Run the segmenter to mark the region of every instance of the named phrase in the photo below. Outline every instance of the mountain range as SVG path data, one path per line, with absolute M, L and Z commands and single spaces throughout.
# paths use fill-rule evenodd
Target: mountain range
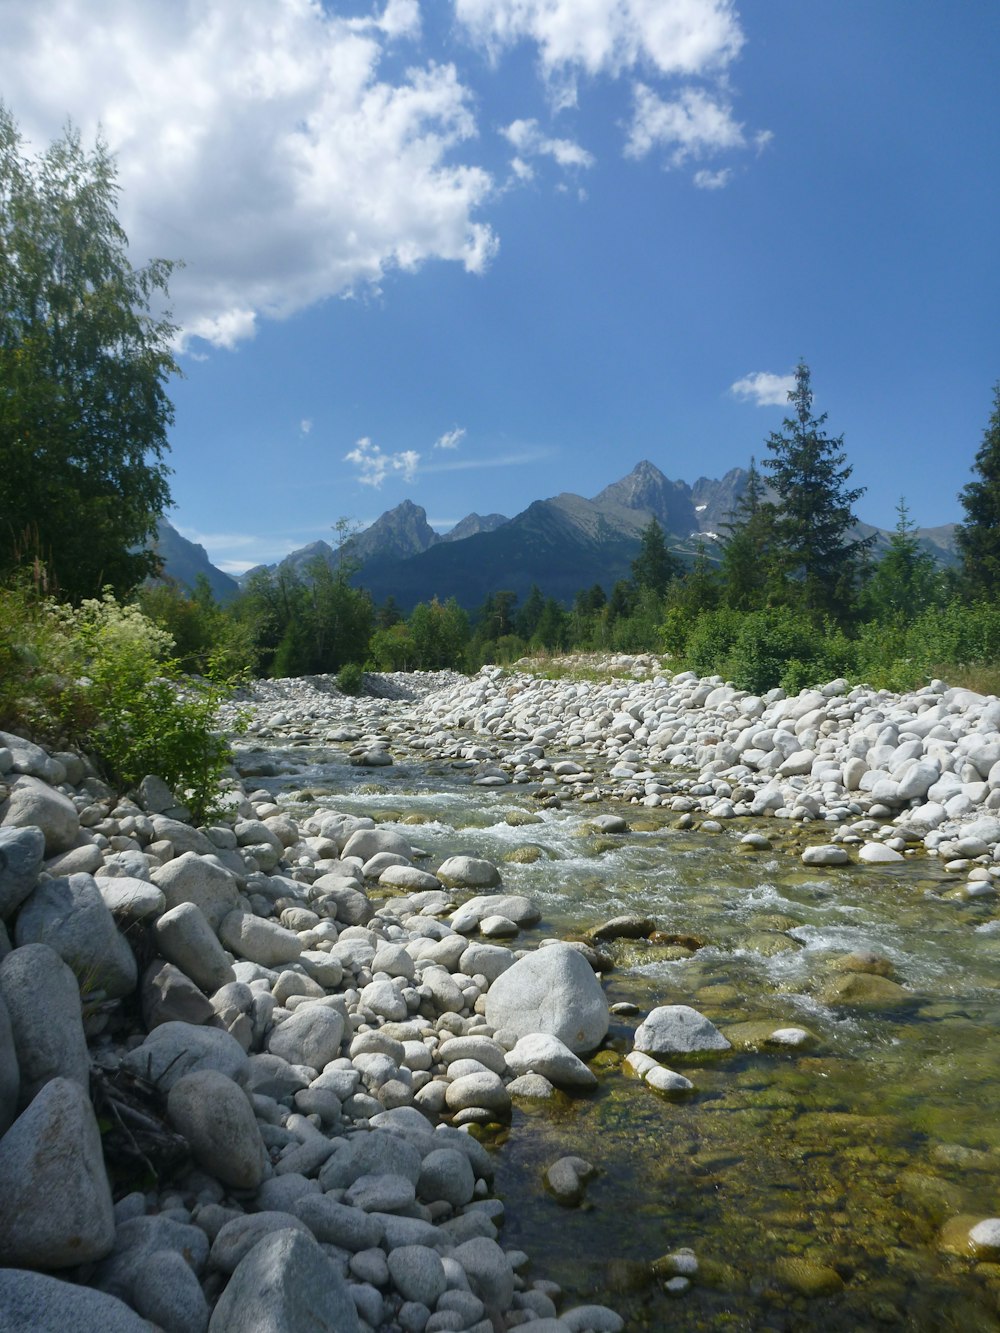
M 701 543 L 710 556 L 717 554 L 719 538 L 747 483 L 748 471 L 735 467 L 718 480 L 701 477 L 693 485 L 668 479 L 655 465 L 645 460 L 590 500 L 568 492 L 533 503 L 515 517 L 470 514 L 443 537 L 428 524 L 424 509 L 408 500 L 383 514 L 366 529 L 349 537 L 337 551 L 325 541 L 316 541 L 288 555 L 280 564 L 303 575 L 317 556 L 334 567 L 347 557 L 358 567 L 351 580 L 369 590 L 377 604 L 391 594 L 403 611 L 436 595 L 441 601 L 453 596 L 466 609 L 476 609 L 494 590 L 511 589 L 523 600 L 533 584 L 565 604 L 581 589 L 600 584 L 608 594 L 617 579 L 627 578 L 644 529 L 655 516 L 675 553 L 690 558 Z M 174 565 L 173 552 L 183 553 L 187 570 L 201 570 L 215 587 L 210 570 L 228 585 L 234 582 L 209 564 L 204 549 L 184 539 L 165 523 L 173 537 L 158 543 L 169 575 L 190 586 L 191 580 Z M 954 563 L 954 524 L 916 531 L 921 544 L 943 563 Z M 858 535 L 875 534 L 875 556 L 888 545 L 890 533 L 859 523 Z M 226 588 L 219 599 L 226 600 L 233 594 Z

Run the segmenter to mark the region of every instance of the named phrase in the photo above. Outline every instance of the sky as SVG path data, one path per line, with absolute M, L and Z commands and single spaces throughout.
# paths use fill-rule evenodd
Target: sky
M 0 0 L 0 93 L 32 151 L 42 149 L 71 122 L 90 145 L 100 132 L 119 165 L 119 210 L 136 266 L 155 256 L 184 261 L 170 283 L 178 365 L 170 438 L 172 523 L 232 574 L 333 534 L 341 519 L 361 527 L 408 498 L 443 532 L 469 512 L 508 514 L 565 490 L 591 497 L 645 459 L 687 483 L 767 458 L 766 437 L 781 428 L 792 371 L 805 360 L 828 434 L 843 437 L 861 520 L 892 529 L 901 498 L 921 527 L 957 521 L 999 379 L 1000 11 L 995 0 L 773 0 L 739 7 L 728 0 L 80 0 Z

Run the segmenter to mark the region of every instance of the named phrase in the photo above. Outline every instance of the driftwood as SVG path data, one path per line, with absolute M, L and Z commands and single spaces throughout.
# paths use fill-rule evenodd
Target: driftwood
M 120 1068 L 112 1072 L 91 1066 L 91 1096 L 102 1131 L 102 1144 L 106 1165 L 113 1182 L 127 1192 L 143 1183 L 148 1188 L 155 1184 L 159 1186 L 190 1158 L 190 1149 L 186 1140 L 169 1127 L 165 1117 L 166 1097 L 153 1083 Z

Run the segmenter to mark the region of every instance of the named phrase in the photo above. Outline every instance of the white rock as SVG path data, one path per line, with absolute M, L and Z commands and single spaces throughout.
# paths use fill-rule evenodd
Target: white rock
M 634 1045 L 637 1051 L 654 1055 L 729 1050 L 730 1043 L 709 1019 L 689 1006 L 672 1005 L 654 1008 L 635 1032 Z

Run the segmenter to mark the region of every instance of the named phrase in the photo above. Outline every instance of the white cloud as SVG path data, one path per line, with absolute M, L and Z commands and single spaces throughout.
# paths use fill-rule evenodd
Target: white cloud
M 560 100 L 572 97 L 574 72 L 617 75 L 643 65 L 663 76 L 700 74 L 724 68 L 739 53 L 744 41 L 733 0 L 455 0 L 456 16 L 472 39 L 487 49 L 495 60 L 505 48 L 526 40 L 536 43 L 543 72 L 556 79 Z
M 745 401 L 750 401 L 759 406 L 785 405 L 788 400 L 788 394 L 795 388 L 795 375 L 791 374 L 781 376 L 767 372 L 757 372 L 746 376 L 731 385 L 729 391 L 732 395 Z
M 729 167 L 716 171 L 712 171 L 705 169 L 696 172 L 693 182 L 697 188 L 712 190 L 721 189 L 725 187 L 732 177 L 732 171 Z
M 408 482 L 414 479 L 420 460 L 420 454 L 412 449 L 391 454 L 386 454 L 366 436 L 356 442 L 355 448 L 344 456 L 344 461 L 354 463 L 358 469 L 358 480 L 363 484 L 379 489 L 390 473 L 398 473 Z
M 458 457 L 449 460 L 427 464 L 420 470 L 424 473 L 439 473 L 512 467 L 538 462 L 549 458 L 558 452 L 553 446 L 540 446 L 505 455 L 466 457 Z
M 313 422 L 311 419 L 304 419 L 300 421 L 300 435 L 307 436 L 312 432 Z
M 287 316 L 325 298 L 374 286 L 392 269 L 412 270 L 431 257 L 462 263 L 469 272 L 482 272 L 497 248 L 494 233 L 477 215 L 494 188 L 486 170 L 456 160 L 456 152 L 477 133 L 468 95 L 452 65 L 428 63 L 390 81 L 379 69 L 385 47 L 420 33 L 418 0 L 388 0 L 373 19 L 345 20 L 313 0 L 148 0 L 46 0 L 42 3 L 4 5 L 4 35 L 0 50 L 0 88 L 35 149 L 58 136 L 69 117 L 91 144 L 99 127 L 119 162 L 120 214 L 138 263 L 153 255 L 184 259 L 172 282 L 172 309 L 185 334 L 228 348 L 251 336 L 259 319 Z
M 517 174 L 516 162 L 525 165 L 524 159 L 530 156 L 550 156 L 562 168 L 591 168 L 596 160 L 591 153 L 573 140 L 544 136 L 536 119 L 517 119 L 500 131 L 517 153 L 511 165 Z
M 433 448 L 438 449 L 453 450 L 457 448 L 466 435 L 466 429 L 462 427 L 456 427 L 440 436 L 435 442 Z
M 733 120 L 731 108 L 699 88 L 686 88 L 673 100 L 663 100 L 646 84 L 636 83 L 634 90 L 634 110 L 626 151 L 629 156 L 640 158 L 656 147 L 668 149 L 670 166 L 679 166 L 691 157 L 698 159 L 725 150 L 744 148 L 747 144 L 742 125 Z

